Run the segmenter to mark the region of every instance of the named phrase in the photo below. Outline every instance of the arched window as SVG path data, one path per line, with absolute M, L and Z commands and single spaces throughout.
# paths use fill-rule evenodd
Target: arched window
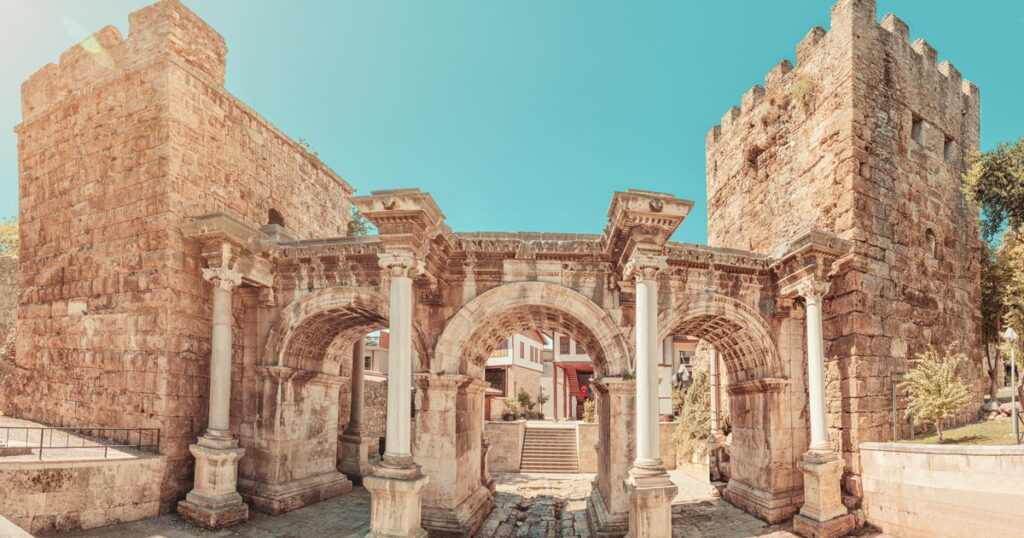
M 936 257 L 937 253 L 937 245 L 936 238 L 934 233 L 931 229 L 927 229 L 925 233 L 925 247 L 927 251 L 932 257 Z
M 283 216 L 278 210 L 271 208 L 268 213 L 268 218 L 267 225 L 278 225 L 285 228 L 285 221 Z

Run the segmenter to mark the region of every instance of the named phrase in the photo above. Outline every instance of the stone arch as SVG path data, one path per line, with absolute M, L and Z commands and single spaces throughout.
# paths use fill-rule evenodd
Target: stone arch
M 357 338 L 369 332 L 387 327 L 388 311 L 388 301 L 377 292 L 355 287 L 332 287 L 318 290 L 305 295 L 289 304 L 280 312 L 268 338 L 260 365 L 287 368 L 330 375 L 338 375 L 340 371 L 340 360 L 344 358 L 337 355 L 338 342 L 350 344 Z
M 502 284 L 475 297 L 448 320 L 437 342 L 430 373 L 418 375 L 417 383 L 423 392 L 418 398 L 417 428 L 414 452 L 425 473 L 432 476 L 423 495 L 423 525 L 433 531 L 472 535 L 494 502 L 487 484 L 489 480 L 484 461 L 486 453 L 483 449 L 483 396 L 486 383 L 482 380 L 485 362 L 497 344 L 512 333 L 528 329 L 556 330 L 571 335 L 587 349 L 598 375 L 620 374 L 628 371 L 630 350 L 618 325 L 605 310 L 585 296 L 569 288 L 551 283 L 528 281 Z M 628 469 L 627 464 L 615 467 L 618 476 L 609 471 L 611 463 L 599 467 L 605 483 L 621 485 Z M 604 422 L 630 420 L 632 415 L 621 406 L 600 416 Z M 617 453 L 605 449 L 599 457 L 610 461 Z
M 528 328 L 553 329 L 573 335 L 590 353 L 597 372 L 606 375 L 625 373 L 629 368 L 630 349 L 618 325 L 604 309 L 582 294 L 564 286 L 543 282 L 530 281 L 504 284 L 488 290 L 467 303 L 447 322 L 435 348 L 432 371 L 440 373 L 454 373 L 479 375 L 479 370 L 497 344 L 512 332 Z
M 783 377 L 783 369 L 776 342 L 775 333 L 767 320 L 747 305 L 735 299 L 719 294 L 711 292 L 687 296 L 680 304 L 659 314 L 660 338 L 676 335 L 689 335 L 711 343 L 722 357 L 732 379 L 738 381 L 747 381 L 756 379 Z
M 795 465 L 806 446 L 806 397 L 803 393 L 803 371 L 799 360 L 801 356 L 800 319 L 769 320 L 743 302 L 717 293 L 710 292 L 686 296 L 680 303 L 659 315 L 660 336 L 665 337 L 679 335 L 693 336 L 711 345 L 721 358 L 728 376 L 727 394 L 732 431 L 731 444 L 728 448 L 730 477 L 724 496 L 728 501 L 772 523 L 791 517 L 802 501 L 801 476 Z
M 340 410 L 351 400 L 344 389 L 350 385 L 349 369 L 342 367 L 353 359 L 352 344 L 369 332 L 388 327 L 388 301 L 376 291 L 361 288 L 339 286 L 314 291 L 295 299 L 278 313 L 255 368 L 259 398 L 254 424 L 252 457 L 240 461 L 239 489 L 254 506 L 266 512 L 277 513 L 297 508 L 347 492 L 353 486 L 338 470 L 340 424 L 348 417 Z

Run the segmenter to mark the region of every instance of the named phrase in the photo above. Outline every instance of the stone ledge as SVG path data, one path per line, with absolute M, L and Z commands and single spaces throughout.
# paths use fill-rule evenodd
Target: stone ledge
M 1024 445 L 980 446 L 923 444 L 883 442 L 869 442 L 858 445 L 861 451 L 893 452 L 906 453 L 956 455 L 997 456 L 1024 456 Z

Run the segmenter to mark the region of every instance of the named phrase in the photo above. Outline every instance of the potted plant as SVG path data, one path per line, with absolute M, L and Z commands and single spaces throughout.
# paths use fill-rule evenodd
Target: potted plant
M 516 399 L 509 397 L 504 399 L 505 411 L 502 416 L 503 420 L 508 421 L 512 421 L 516 420 L 517 416 L 516 417 L 518 409 Z
M 523 418 L 530 419 L 534 414 L 533 408 L 536 404 L 530 395 L 524 390 L 520 389 L 516 398 Z

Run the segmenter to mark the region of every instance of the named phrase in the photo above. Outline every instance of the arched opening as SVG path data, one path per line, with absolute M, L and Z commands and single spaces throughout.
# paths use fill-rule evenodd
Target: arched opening
M 283 227 L 286 227 L 284 216 L 277 209 L 271 208 L 268 212 L 267 225 L 275 225 Z
M 593 383 L 596 389 L 598 421 L 602 431 L 596 446 L 580 448 L 597 460 L 598 496 L 606 514 L 614 512 L 623 522 L 628 521 L 628 501 L 621 486 L 632 462 L 631 434 L 625 422 L 632 422 L 632 381 L 614 377 L 627 371 L 629 350 L 617 325 L 602 308 L 580 293 L 559 285 L 539 282 L 521 282 L 502 285 L 487 291 L 468 303 L 448 321 L 436 347 L 430 374 L 422 374 L 417 382 L 423 390 L 419 400 L 414 454 L 431 480 L 423 494 L 423 526 L 436 531 L 472 533 L 493 506 L 484 443 L 484 394 L 489 385 L 484 379 L 485 364 L 490 356 L 513 335 L 535 330 L 568 335 L 586 349 L 593 362 L 594 372 L 602 379 Z M 614 397 L 609 395 L 608 385 L 613 385 Z
M 300 297 L 281 310 L 270 332 L 263 352 L 256 366 L 258 401 L 251 420 L 252 435 L 247 444 L 247 456 L 239 462 L 239 489 L 256 508 L 271 513 L 287 511 L 347 492 L 353 485 L 337 468 L 345 453 L 339 449 L 339 438 L 351 418 L 352 376 L 359 342 L 369 333 L 387 327 L 387 302 L 376 293 L 356 288 L 337 287 L 317 291 Z
M 714 390 L 713 381 L 724 391 L 708 396 L 720 398 L 717 410 L 720 421 L 727 409 L 731 435 L 727 443 L 724 437 L 711 450 L 709 464 L 715 467 L 708 470 L 714 478 L 728 481 L 724 496 L 730 502 L 770 522 L 780 521 L 792 515 L 802 502 L 802 478 L 796 465 L 807 445 L 806 397 L 803 391 L 804 375 L 802 367 L 802 319 L 769 320 L 741 302 L 714 294 L 701 294 L 689 298 L 676 309 L 662 313 L 660 323 L 664 336 L 686 336 L 699 341 L 694 361 L 707 369 L 709 392 Z

